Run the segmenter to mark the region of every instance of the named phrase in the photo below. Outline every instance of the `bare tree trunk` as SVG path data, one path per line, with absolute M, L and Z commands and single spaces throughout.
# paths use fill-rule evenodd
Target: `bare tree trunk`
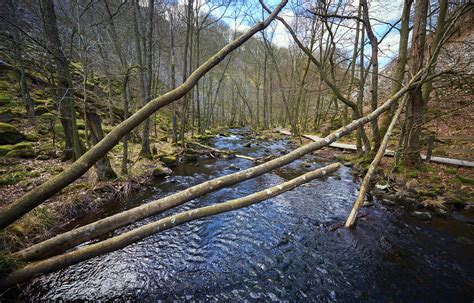
M 34 124 L 36 123 L 35 113 L 33 100 L 31 98 L 24 67 L 23 56 L 23 51 L 22 40 L 18 30 L 15 26 L 10 26 L 9 29 L 13 38 L 14 46 L 13 45 L 15 58 L 17 62 L 17 66 L 19 74 L 19 81 L 22 100 L 24 104 L 27 111 L 29 120 Z M 13 20 L 18 18 L 18 2 L 11 0 L 9 0 L 7 4 L 11 12 Z
M 405 106 L 405 104 L 407 97 L 405 96 L 399 106 L 384 136 L 380 146 L 366 174 L 360 187 L 358 196 L 352 210 L 345 223 L 345 227 L 349 228 L 355 223 L 357 216 L 358 211 L 364 202 L 366 193 L 370 185 L 370 181 L 376 169 L 384 155 L 390 137 L 394 127 L 398 120 L 402 110 Z
M 40 4 L 48 47 L 53 55 L 58 74 L 58 84 L 59 86 L 57 100 L 61 117 L 60 118 L 64 131 L 66 142 L 64 153 L 64 159 L 71 159 L 76 160 L 83 154 L 84 148 L 79 138 L 76 122 L 74 103 L 74 98 L 69 67 L 69 62 L 62 49 L 61 42 L 59 37 L 55 11 L 53 0 L 45 0 Z
M 100 116 L 93 112 L 88 111 L 86 114 L 86 121 L 91 131 L 91 137 L 93 146 L 94 145 L 104 138 L 104 134 L 102 129 L 102 125 Z M 113 179 L 117 177 L 117 175 L 113 169 L 107 156 L 105 156 L 98 160 L 95 165 L 97 175 L 97 179 L 101 181 L 104 180 Z
M 403 163 L 409 167 L 411 167 L 419 165 L 421 161 L 420 152 L 420 136 L 424 113 L 426 108 L 426 104 L 422 94 L 422 86 L 417 86 L 409 94 L 410 97 L 407 104 L 407 109 L 405 123 L 405 130 L 404 147 L 402 159 Z M 412 40 L 412 51 L 411 56 L 412 60 L 410 69 L 412 74 L 416 74 L 423 66 L 425 49 L 426 27 L 426 20 L 429 2 L 426 0 L 418 0 L 415 4 L 415 13 Z
M 410 16 L 411 6 L 414 0 L 405 0 L 402 14 L 400 32 L 399 49 L 394 79 L 392 86 L 392 93 L 397 91 L 401 88 L 402 84 L 405 74 L 406 66 L 408 55 L 408 48 L 409 30 Z M 392 107 L 387 113 L 385 117 L 382 122 L 380 130 L 380 134 L 384 135 L 387 129 L 389 124 L 393 117 L 395 110 L 396 106 L 392 106 Z
M 371 63 L 372 67 L 371 82 L 371 110 L 375 110 L 377 108 L 378 94 L 378 73 L 379 75 L 378 66 L 378 43 L 377 38 L 373 32 L 369 17 L 368 10 L 367 0 L 361 0 L 361 4 L 363 8 L 363 19 L 365 24 L 365 28 L 371 45 Z M 374 119 L 376 120 L 371 121 L 372 135 L 373 145 L 372 150 L 374 154 L 379 148 L 380 146 L 380 136 L 378 128 L 378 119 Z

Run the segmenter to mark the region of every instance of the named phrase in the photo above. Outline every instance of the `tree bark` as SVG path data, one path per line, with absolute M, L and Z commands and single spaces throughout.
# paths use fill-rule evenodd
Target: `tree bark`
M 86 114 L 86 120 L 89 128 L 91 132 L 91 140 L 93 145 L 94 145 L 101 141 L 104 137 L 104 132 L 103 134 L 101 119 L 99 115 L 93 112 L 88 111 Z M 105 156 L 98 160 L 95 165 L 96 169 L 97 176 L 97 180 L 101 181 L 106 180 L 117 178 L 117 175 L 111 166 L 109 158 L 105 154 Z
M 378 41 L 372 29 L 368 13 L 368 9 L 367 0 L 361 0 L 362 9 L 363 13 L 363 19 L 365 24 L 365 28 L 371 45 L 371 63 L 372 67 L 371 82 L 371 109 L 374 110 L 377 108 L 378 94 L 378 77 L 379 73 L 378 68 Z M 378 119 L 374 119 L 371 123 L 373 144 L 372 151 L 374 152 L 378 150 L 380 146 L 380 136 L 378 126 Z
M 410 97 L 407 103 L 407 107 L 405 123 L 405 133 L 404 142 L 405 142 L 403 151 L 402 162 L 408 167 L 418 166 L 421 162 L 420 151 L 420 141 L 421 129 L 423 122 L 423 118 L 426 107 L 425 99 L 423 101 L 422 89 L 421 85 L 409 92 Z M 412 74 L 416 74 L 423 66 L 425 50 L 426 26 L 426 20 L 429 2 L 426 0 L 417 0 L 415 6 L 415 14 L 412 38 L 411 67 L 410 69 Z
M 401 88 L 402 84 L 405 74 L 406 66 L 408 55 L 408 48 L 409 30 L 410 16 L 411 6 L 414 0 L 405 0 L 402 14 L 400 32 L 399 48 L 397 61 L 394 78 L 392 86 L 392 93 L 396 92 Z M 396 106 L 394 105 L 387 113 L 385 117 L 382 122 L 380 130 L 380 134 L 384 135 L 393 117 L 395 110 Z
M 53 55 L 58 75 L 58 87 L 59 85 L 57 100 L 61 117 L 60 118 L 64 131 L 66 143 L 64 153 L 64 159 L 70 159 L 74 160 L 79 159 L 84 152 L 84 148 L 80 140 L 77 128 L 74 104 L 74 98 L 69 66 L 69 62 L 64 53 L 59 36 L 54 5 L 53 0 L 44 0 L 40 6 L 44 24 L 44 28 L 47 41 L 47 46 Z
M 349 228 L 352 227 L 356 220 L 358 211 L 364 202 L 366 193 L 370 184 L 370 180 L 381 160 L 385 154 L 385 150 L 394 127 L 398 120 L 402 110 L 405 106 L 406 100 L 407 98 L 405 97 L 399 106 L 384 136 L 380 146 L 366 174 L 360 187 L 358 196 L 352 210 L 345 223 L 345 227 Z

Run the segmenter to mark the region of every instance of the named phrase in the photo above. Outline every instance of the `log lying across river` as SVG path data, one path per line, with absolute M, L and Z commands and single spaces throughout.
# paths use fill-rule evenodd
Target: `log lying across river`
M 460 159 L 456 159 L 444 157 L 432 156 L 429 161 L 436 163 L 444 164 L 461 166 L 468 167 L 474 167 L 474 161 L 464 160 Z M 356 151 L 356 145 L 354 144 L 343 143 L 333 142 L 328 146 L 336 148 L 347 150 Z M 301 136 L 310 140 L 315 141 L 321 140 L 321 138 L 317 136 L 313 135 L 303 135 Z M 277 129 L 281 134 L 288 135 L 293 135 L 290 131 L 283 129 Z M 392 150 L 386 149 L 385 156 L 389 156 L 393 157 L 396 153 Z M 425 161 L 427 155 L 421 154 L 421 158 Z

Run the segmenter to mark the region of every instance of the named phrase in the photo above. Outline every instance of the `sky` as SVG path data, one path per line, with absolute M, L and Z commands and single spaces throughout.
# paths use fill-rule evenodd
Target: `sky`
M 221 0 L 195 0 L 195 3 L 202 5 L 202 11 L 209 11 L 210 7 L 214 7 L 212 12 L 216 17 L 225 16 L 222 20 L 228 24 L 231 29 L 236 29 L 239 31 L 245 31 L 258 21 L 262 20 L 262 10 L 258 0 L 239 0 L 239 4 L 235 4 L 227 8 L 221 7 L 215 9 L 216 5 Z M 398 21 L 402 13 L 403 5 L 403 0 L 387 0 L 369 1 L 369 15 L 373 29 L 379 40 L 379 41 L 391 27 L 383 22 L 392 24 Z M 379 63 L 381 67 L 385 66 L 395 58 L 398 52 L 399 30 L 393 29 L 379 45 Z M 275 20 L 270 26 L 276 30 L 273 37 L 273 43 L 280 47 L 288 47 L 293 44 L 293 40 L 284 26 Z M 336 38 L 340 41 L 337 46 L 351 54 L 356 31 L 341 27 L 341 29 L 336 34 Z M 294 10 L 301 9 L 303 5 L 314 1 L 290 0 L 280 15 L 291 25 L 295 23 L 295 17 Z M 360 0 L 347 0 L 348 3 L 352 5 L 353 10 L 344 12 L 344 15 L 357 15 L 356 9 Z M 280 2 L 277 0 L 264 0 L 267 6 L 273 8 Z M 355 29 L 355 20 L 345 20 L 344 24 Z M 366 55 L 370 57 L 370 47 L 366 47 Z M 183 4 L 188 0 L 178 0 Z M 366 43 L 368 43 L 367 36 Z

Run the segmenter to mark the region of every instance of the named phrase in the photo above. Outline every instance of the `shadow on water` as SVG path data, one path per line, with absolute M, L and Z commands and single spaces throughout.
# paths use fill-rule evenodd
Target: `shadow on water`
M 331 227 L 343 222 L 357 196 L 357 182 L 346 166 L 336 173 L 323 179 L 315 180 L 292 191 L 251 207 L 188 223 L 148 238 L 121 250 L 98 257 L 32 281 L 23 291 L 27 300 L 67 299 L 76 300 L 139 300 L 143 301 L 170 300 L 255 300 L 338 301 L 429 301 L 472 302 L 474 295 L 474 247 L 455 242 L 456 237 L 474 238 L 474 226 L 462 222 L 437 218 L 428 224 L 412 218 L 401 208 L 386 209 L 378 203 L 373 207 L 366 209 L 355 230 L 335 229 Z M 254 165 L 250 161 L 238 158 L 227 160 L 201 160 L 194 164 L 179 165 L 172 176 L 145 189 L 128 202 L 110 207 L 103 213 L 83 219 L 82 224 L 112 213 L 151 201 L 221 175 L 232 173 L 231 164 L 244 169 Z M 179 207 L 120 230 L 122 232 L 171 213 L 221 202 L 246 195 L 276 184 L 302 173 L 330 163 L 312 156 L 307 156 L 276 171 L 191 201 Z M 250 139 L 243 136 L 240 130 L 233 130 L 231 136 L 213 139 L 211 144 L 220 149 L 229 149 L 255 157 L 271 154 L 278 155 L 292 148 L 287 140 L 268 142 L 253 141 L 250 148 L 243 147 Z

